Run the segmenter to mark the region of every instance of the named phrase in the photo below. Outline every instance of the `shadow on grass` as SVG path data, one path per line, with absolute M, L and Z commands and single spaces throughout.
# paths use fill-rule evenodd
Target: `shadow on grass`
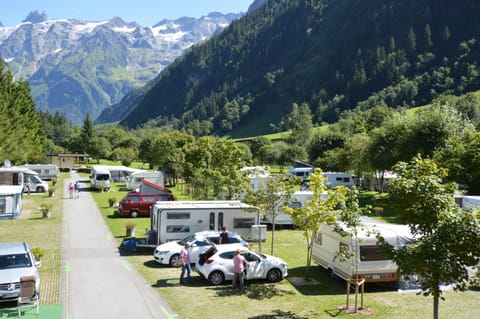
M 178 273 L 178 277 L 157 280 L 157 282 L 151 285 L 151 287 L 156 288 L 177 287 L 183 287 L 200 288 L 205 286 L 205 281 L 201 278 L 198 276 L 192 276 L 192 279 L 190 283 L 185 285 L 180 284 L 179 282 L 180 270 Z
M 153 248 L 149 247 L 143 247 L 139 246 L 135 247 L 129 247 L 122 244 L 118 247 L 118 250 L 121 256 L 137 256 L 144 255 L 142 256 L 151 255 L 153 259 Z M 154 263 L 158 265 L 155 261 L 151 261 Z
M 310 271 L 310 280 L 306 281 L 303 279 L 305 275 L 305 267 L 300 267 L 292 269 L 289 269 L 289 277 L 287 278 L 296 290 L 303 295 L 338 295 L 345 294 L 347 285 L 346 281 L 336 276 L 332 278 L 329 272 L 320 266 L 312 267 Z M 365 286 L 365 292 L 371 293 L 391 291 L 396 291 L 398 287 L 394 284 L 390 283 L 367 283 Z
M 326 313 L 331 317 L 335 317 L 339 316 L 342 312 L 342 309 L 337 309 L 337 308 L 335 309 L 329 309 L 325 310 L 325 314 Z
M 308 319 L 309 317 L 300 316 L 290 311 L 277 310 L 273 310 L 273 312 L 269 314 L 263 314 L 251 317 L 248 317 L 248 319 Z
M 309 280 L 304 280 L 306 267 L 300 267 L 289 269 L 289 277 L 287 278 L 296 290 L 303 295 L 336 295 L 345 293 L 346 283 L 339 278 L 332 278 L 329 272 L 318 265 L 317 267 L 311 267 L 309 274 Z
M 214 291 L 217 297 L 226 297 L 230 296 L 243 295 L 248 298 L 257 300 L 272 299 L 272 298 L 288 294 L 293 294 L 293 292 L 288 290 L 284 289 L 274 284 L 269 284 L 262 280 L 246 281 L 243 290 L 233 290 L 230 282 L 224 285 L 211 287 L 210 285 L 207 289 Z

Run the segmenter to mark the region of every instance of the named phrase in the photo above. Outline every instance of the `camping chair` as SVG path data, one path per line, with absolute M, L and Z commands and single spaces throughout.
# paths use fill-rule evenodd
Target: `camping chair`
M 35 276 L 31 275 L 29 276 L 24 276 L 20 278 L 20 289 L 19 296 L 17 300 L 18 316 L 21 316 L 21 308 L 27 306 L 36 306 L 36 313 L 39 314 L 39 296 L 36 290 L 35 285 L 36 281 Z

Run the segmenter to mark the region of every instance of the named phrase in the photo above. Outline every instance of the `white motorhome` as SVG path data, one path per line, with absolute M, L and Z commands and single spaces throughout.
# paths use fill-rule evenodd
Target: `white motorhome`
M 162 186 L 164 186 L 164 176 L 163 172 L 159 171 L 147 171 L 143 171 L 135 172 L 129 175 L 126 181 L 126 188 L 130 190 L 134 190 L 139 189 L 141 184 L 142 180 L 146 180 L 152 183 Z
M 57 165 L 53 164 L 24 164 L 26 165 L 21 165 L 17 167 L 24 167 L 29 169 L 37 173 L 39 178 L 43 180 L 50 180 L 58 178 L 59 173 L 59 169 Z
M 250 205 L 237 201 L 158 201 L 151 209 L 151 228 L 148 243 L 156 245 L 171 241 L 179 240 L 200 231 L 211 230 L 221 230 L 223 225 L 229 230 L 240 234 L 245 240 L 258 240 L 258 233 L 253 226 L 258 225 L 258 214 L 252 211 L 252 207 Z M 265 233 L 263 233 L 261 240 L 265 240 Z
M 36 172 L 24 167 L 14 166 L 7 167 L 0 167 L 0 185 L 21 185 L 23 190 L 26 192 L 48 192 L 49 187 L 47 182 L 43 181 L 38 177 Z
M 105 190 L 109 190 L 111 187 L 111 175 L 109 169 L 101 166 L 93 166 L 91 169 L 90 180 L 90 184 L 91 188 L 96 190 L 102 188 Z
M 312 249 L 312 257 L 315 262 L 335 275 L 345 280 L 354 278 L 358 275 L 360 278 L 364 278 L 366 282 L 398 282 L 398 266 L 386 257 L 383 249 L 379 246 L 374 232 L 380 233 L 391 246 L 398 247 L 402 247 L 412 238 L 408 226 L 404 225 L 391 224 L 380 222 L 370 218 L 362 218 L 363 227 L 359 229 L 357 238 L 349 236 L 343 237 L 338 233 L 334 231 L 334 226 L 326 224 L 322 224 L 319 230 L 316 234 Z M 338 254 L 342 247 L 357 256 L 348 260 L 342 261 Z M 356 271 L 355 260 L 358 260 L 358 274 Z M 339 226 L 343 227 L 342 222 Z

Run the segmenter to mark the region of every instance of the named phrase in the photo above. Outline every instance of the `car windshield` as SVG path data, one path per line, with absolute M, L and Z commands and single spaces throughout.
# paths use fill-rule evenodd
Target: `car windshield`
M 190 243 L 194 241 L 195 239 L 195 235 L 191 235 L 189 236 L 188 236 L 177 242 L 178 244 L 184 246 L 182 245 L 186 245 L 184 244 L 188 242 Z
M 4 255 L 0 256 L 0 271 L 1 269 L 22 268 L 27 267 L 31 267 L 32 265 L 30 258 L 28 254 L 12 254 L 10 255 Z

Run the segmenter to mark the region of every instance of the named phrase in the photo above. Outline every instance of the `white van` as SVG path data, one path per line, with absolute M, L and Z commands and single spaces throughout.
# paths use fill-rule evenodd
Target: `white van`
M 252 206 L 238 201 L 158 201 L 151 209 L 151 229 L 150 234 L 155 238 L 149 238 L 148 243 L 156 245 L 171 241 L 180 240 L 185 237 L 200 231 L 211 230 L 220 231 L 224 225 L 228 230 L 238 233 L 246 240 L 258 240 L 258 233 L 253 226 L 258 225 L 258 214 L 252 211 Z M 263 231 L 261 240 L 265 240 L 266 233 Z
M 412 237 L 410 232 L 408 226 L 404 225 L 391 224 L 377 221 L 363 216 L 362 221 L 363 225 L 359 231 L 356 239 L 349 236 L 343 237 L 338 233 L 334 231 L 334 226 L 326 224 L 322 224 L 316 235 L 312 248 L 312 257 L 315 262 L 335 275 L 345 280 L 357 277 L 355 262 L 355 258 L 343 261 L 337 255 L 342 247 L 350 252 L 356 254 L 358 262 L 358 276 L 365 279 L 366 282 L 398 282 L 398 266 L 392 261 L 387 258 L 382 248 L 379 246 L 374 232 L 380 233 L 391 246 L 399 248 L 405 245 Z
M 109 190 L 111 187 L 111 175 L 109 170 L 105 168 L 101 167 L 94 167 L 91 169 L 90 180 L 90 184 L 92 189 L 97 190 L 103 186 L 103 190 Z

